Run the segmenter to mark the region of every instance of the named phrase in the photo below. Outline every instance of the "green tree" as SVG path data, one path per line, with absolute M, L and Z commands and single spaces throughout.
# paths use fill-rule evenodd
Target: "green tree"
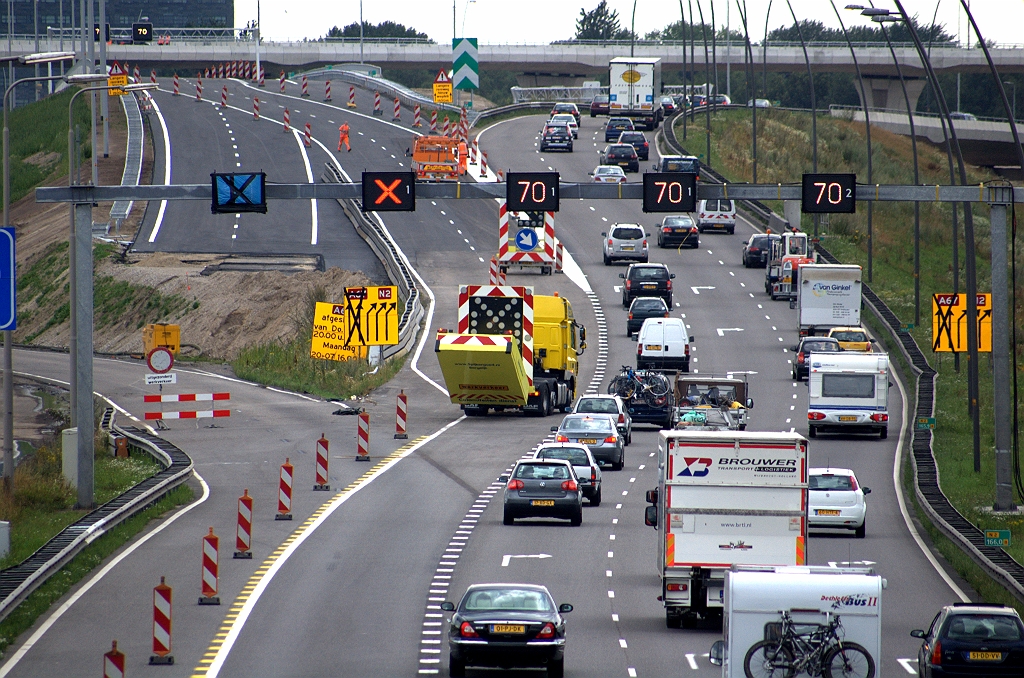
M 390 21 L 385 21 L 377 25 L 363 21 L 363 37 L 368 38 L 411 38 L 428 39 L 427 34 L 419 32 L 415 29 Z M 360 28 L 359 23 L 355 22 L 342 28 L 332 27 L 327 33 L 326 38 L 358 38 L 360 34 Z
M 611 10 L 608 6 L 606 0 L 601 0 L 597 7 L 589 12 L 581 8 L 580 17 L 576 23 L 576 40 L 628 40 L 631 36 L 631 31 L 621 28 L 617 11 Z

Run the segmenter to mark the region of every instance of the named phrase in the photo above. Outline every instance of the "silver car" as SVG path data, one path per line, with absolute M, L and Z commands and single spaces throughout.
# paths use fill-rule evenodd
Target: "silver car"
M 579 526 L 582 521 L 582 489 L 572 465 L 568 461 L 552 459 L 541 460 L 530 459 L 518 461 L 509 476 L 499 477 L 505 482 L 503 524 L 511 526 L 516 518 L 535 517 L 551 517 L 569 519 L 573 526 Z
M 585 444 L 589 449 L 597 462 L 610 464 L 613 470 L 622 470 L 624 463 L 624 436 L 620 435 L 614 416 L 607 414 L 567 414 L 558 427 L 552 427 L 552 431 L 556 432 L 555 442 Z
M 648 240 L 650 236 L 639 224 L 615 224 L 609 232 L 602 232 L 603 240 L 603 252 L 604 264 L 608 265 L 617 260 L 626 260 L 637 261 L 646 263 L 649 257 Z
M 624 445 L 631 445 L 632 420 L 627 408 L 621 397 L 613 394 L 604 394 L 600 395 L 587 395 L 580 398 L 573 408 L 572 413 L 594 413 L 609 414 L 615 417 L 618 430 L 624 437 Z
M 602 498 L 602 473 L 599 465 L 593 457 L 589 449 L 586 445 L 570 443 L 547 443 L 540 446 L 534 453 L 534 459 L 556 459 L 568 461 L 572 465 L 584 495 L 591 506 L 599 506 Z

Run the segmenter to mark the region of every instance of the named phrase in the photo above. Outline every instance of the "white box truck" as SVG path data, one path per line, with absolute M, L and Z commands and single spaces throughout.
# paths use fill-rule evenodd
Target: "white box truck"
M 828 264 L 804 264 L 800 268 L 797 302 L 799 313 L 799 332 L 801 337 L 827 334 L 828 330 L 834 327 L 859 326 L 861 321 L 862 268 L 858 265 Z
M 806 562 L 807 524 L 807 441 L 801 434 L 740 431 L 698 431 L 672 430 L 659 433 L 659 488 L 647 492 L 646 524 L 658 530 L 657 568 L 662 580 L 662 599 L 668 628 L 681 628 L 684 617 L 704 618 L 721 614 L 725 571 L 735 564 L 802 565 Z
M 617 57 L 610 61 L 610 70 L 609 117 L 628 117 L 633 119 L 635 123 L 643 123 L 648 130 L 654 130 L 665 115 L 659 101 L 662 91 L 661 58 Z
M 868 353 L 840 352 L 836 353 L 811 353 L 807 359 L 809 367 L 808 384 L 809 397 L 808 408 L 808 434 L 812 439 L 821 431 L 851 433 L 862 432 L 877 433 L 881 439 L 887 438 L 888 418 L 889 359 L 886 353 Z
M 761 567 L 735 566 L 726 572 L 723 620 L 723 641 L 716 642 L 711 651 L 712 662 L 722 664 L 722 678 L 747 678 L 744 667 L 747 655 L 758 642 L 778 639 L 784 612 L 794 624 L 794 631 L 805 633 L 830 623 L 838 616 L 842 629 L 837 631 L 844 643 L 854 643 L 867 654 L 874 677 L 880 676 L 881 638 L 881 598 L 887 582 L 870 568 L 796 567 Z M 868 675 L 868 662 L 855 648 L 848 655 L 853 675 Z

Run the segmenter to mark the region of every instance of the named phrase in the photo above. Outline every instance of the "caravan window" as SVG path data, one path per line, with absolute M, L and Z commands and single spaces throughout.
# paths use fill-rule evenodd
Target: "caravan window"
M 851 398 L 875 398 L 875 375 L 831 374 L 822 374 L 822 397 Z

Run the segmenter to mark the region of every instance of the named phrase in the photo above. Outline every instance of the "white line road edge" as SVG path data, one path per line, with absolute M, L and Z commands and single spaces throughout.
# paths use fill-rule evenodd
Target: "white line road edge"
M 308 182 L 312 184 L 314 181 L 309 158 L 299 132 L 297 128 L 292 127 L 291 130 L 298 145 L 303 162 Z M 311 245 L 318 245 L 318 214 L 317 201 L 311 198 Z
M 267 588 L 274 577 L 297 550 L 333 513 L 352 497 L 403 459 L 466 419 L 464 415 L 447 424 L 429 436 L 412 446 L 398 457 L 389 462 L 364 480 L 360 481 L 352 490 L 333 500 L 318 518 L 299 534 L 261 578 L 237 616 L 216 655 L 213 659 L 206 673 L 207 678 L 217 677 L 249 617 L 252 613 L 262 594 Z
M 127 548 L 96 573 L 41 624 L 0 669 L 0 678 L 7 676 L 17 665 L 20 661 L 65 613 L 94 586 L 119 564 L 149 540 L 167 528 L 183 515 L 206 501 L 210 495 L 210 488 L 198 472 L 192 472 L 201 485 L 203 492 L 200 498 L 184 507 Z
M 151 96 L 150 100 L 159 121 L 162 131 L 164 143 L 165 162 L 164 173 L 164 185 L 170 185 L 171 181 L 171 147 L 168 129 L 160 108 L 156 101 Z M 167 206 L 167 200 L 161 200 L 158 212 L 154 225 L 148 240 L 150 243 L 155 242 L 165 214 Z

